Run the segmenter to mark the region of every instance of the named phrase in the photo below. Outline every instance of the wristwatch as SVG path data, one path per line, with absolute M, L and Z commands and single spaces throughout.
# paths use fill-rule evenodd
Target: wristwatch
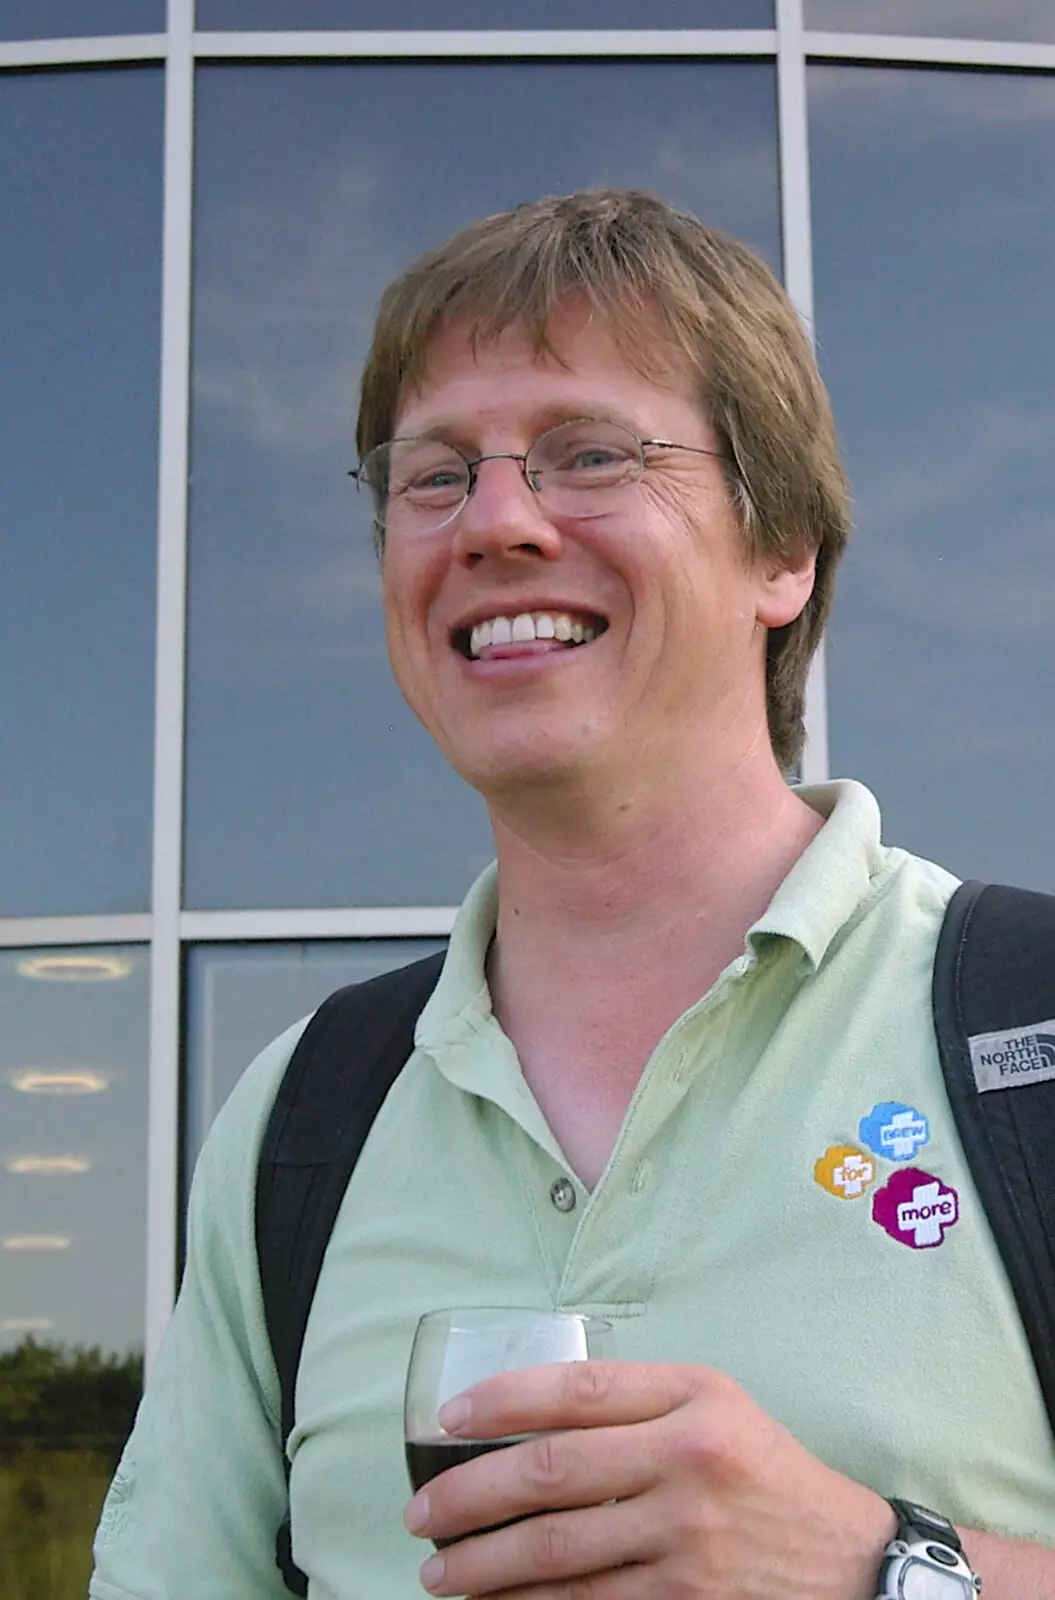
M 901 1499 L 891 1499 L 890 1503 L 898 1519 L 897 1535 L 886 1547 L 878 1579 L 876 1600 L 973 1600 L 982 1587 L 982 1580 L 968 1565 L 958 1533 L 947 1519 L 915 1503 Z

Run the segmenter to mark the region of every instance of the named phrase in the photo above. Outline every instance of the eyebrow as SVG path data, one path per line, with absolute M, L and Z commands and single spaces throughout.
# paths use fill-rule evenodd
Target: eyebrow
M 618 408 L 601 401 L 589 403 L 568 400 L 551 402 L 541 406 L 531 413 L 530 433 L 533 439 L 553 427 L 570 422 L 609 422 L 623 427 L 638 437 L 642 424 Z M 454 445 L 470 445 L 475 448 L 474 429 L 465 418 L 439 417 L 423 427 L 409 432 L 398 431 L 393 438 L 423 438 Z

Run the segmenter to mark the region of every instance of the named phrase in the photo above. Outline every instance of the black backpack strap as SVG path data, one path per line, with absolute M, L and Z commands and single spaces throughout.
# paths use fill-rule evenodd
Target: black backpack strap
M 307 1321 L 328 1241 L 354 1166 L 386 1095 L 413 1050 L 415 1023 L 440 974 L 444 951 L 331 995 L 311 1018 L 292 1055 L 276 1097 L 261 1147 L 256 1186 L 256 1241 L 265 1317 L 280 1384 L 283 1447 L 294 1425 L 296 1377 Z M 294 1594 L 307 1595 L 307 1581 L 292 1560 L 288 1507 L 276 1540 L 276 1557 L 286 1585 Z M 288 1481 L 289 1462 L 282 1451 Z
M 1055 1424 L 1055 897 L 971 880 L 957 890 L 948 907 L 936 952 L 933 989 L 934 1024 L 950 1101 L 961 1141 L 1015 1295 L 1053 1428 Z

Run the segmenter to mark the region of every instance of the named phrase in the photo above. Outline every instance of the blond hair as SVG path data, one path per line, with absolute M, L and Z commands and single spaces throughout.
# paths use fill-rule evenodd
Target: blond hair
M 627 362 L 646 375 L 675 367 L 688 373 L 704 411 L 729 450 L 728 485 L 749 558 L 791 562 L 815 552 L 816 578 L 812 594 L 799 618 L 768 635 L 766 672 L 767 713 L 771 743 L 781 768 L 789 773 L 801 757 L 806 674 L 830 609 L 836 567 L 850 529 L 850 501 L 827 394 L 797 314 L 769 268 L 750 247 L 641 190 L 593 189 L 525 204 L 474 223 L 412 264 L 384 293 L 362 380 L 357 436 L 360 457 L 390 437 L 404 390 L 422 381 L 430 341 L 452 318 L 468 319 L 474 341 L 488 341 L 513 324 L 525 330 L 539 354 L 549 352 L 548 330 L 555 308 L 572 298 L 584 298 L 602 315 Z M 664 348 L 657 362 L 657 316 Z

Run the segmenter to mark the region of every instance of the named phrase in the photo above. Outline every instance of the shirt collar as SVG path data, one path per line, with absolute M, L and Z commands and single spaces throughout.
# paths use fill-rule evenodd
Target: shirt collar
M 875 797 L 861 782 L 841 779 L 827 784 L 796 788 L 796 795 L 825 819 L 825 823 L 778 888 L 767 909 L 747 933 L 748 944 L 755 945 L 762 935 L 781 936 L 801 946 L 813 970 L 817 970 L 834 938 L 866 898 L 889 856 L 881 842 L 881 816 Z
M 865 786 L 853 780 L 843 780 L 796 789 L 796 794 L 826 821 L 779 887 L 765 912 L 747 932 L 747 946 L 754 951 L 768 937 L 782 937 L 800 945 L 813 971 L 819 967 L 834 937 L 865 899 L 888 858 L 882 843 L 880 813 L 876 800 Z M 498 868 L 492 862 L 474 882 L 456 917 L 441 977 L 418 1021 L 415 1041 L 426 1048 L 448 1044 L 484 1026 L 493 1014 L 485 973 L 486 958 L 498 918 Z

